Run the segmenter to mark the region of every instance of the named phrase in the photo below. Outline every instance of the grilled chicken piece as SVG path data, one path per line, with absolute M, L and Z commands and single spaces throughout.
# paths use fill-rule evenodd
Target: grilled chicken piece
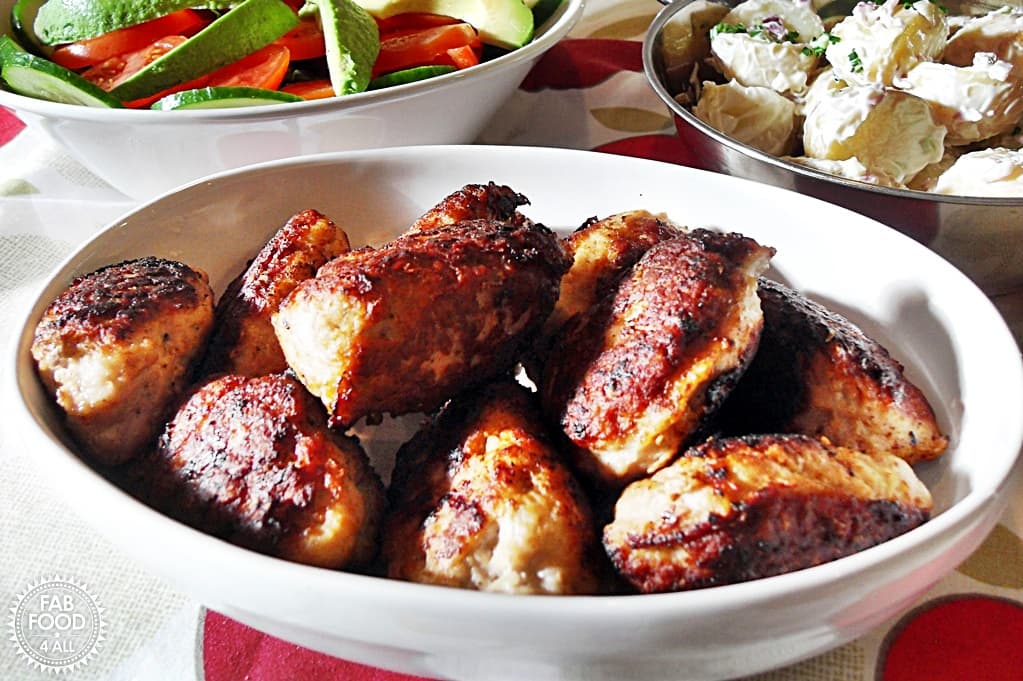
M 557 594 L 592 593 L 599 587 L 595 565 L 600 553 L 599 538 L 586 501 L 568 467 L 552 448 L 541 428 L 533 394 L 514 382 L 501 382 L 458 397 L 398 451 L 389 494 L 391 509 L 383 532 L 382 553 L 389 577 L 410 581 L 497 592 Z
M 903 367 L 884 348 L 848 320 L 783 285 L 763 278 L 759 290 L 766 321 L 759 349 L 749 369 L 721 410 L 722 432 L 733 434 L 787 432 L 826 437 L 836 444 L 868 452 L 894 453 L 911 463 L 936 458 L 946 449 L 948 440 L 939 427 L 930 404 L 920 390 L 904 376 Z
M 349 427 L 361 418 L 434 410 L 457 392 L 510 371 L 517 359 L 519 350 L 551 311 L 558 294 L 559 280 L 570 263 L 554 233 L 540 225 L 515 226 L 487 221 L 473 221 L 407 234 L 378 249 L 357 249 L 330 261 L 314 278 L 301 283 L 282 303 L 272 321 L 288 363 L 303 383 L 326 404 L 334 426 Z
M 653 245 L 641 258 L 614 291 L 587 312 L 575 315 L 555 338 L 545 366 L 541 387 L 547 420 L 558 425 L 571 442 L 577 465 L 597 482 L 613 488 L 647 475 L 667 464 L 729 392 L 756 349 L 763 319 L 756 292 L 758 277 L 775 251 L 740 235 L 698 230 Z
M 616 568 L 637 590 L 646 593 L 685 590 L 745 581 L 810 567 L 868 548 L 905 532 L 929 520 L 932 504 L 930 494 L 905 461 L 893 455 L 862 453 L 802 435 L 767 435 L 713 440 L 693 448 L 667 468 L 626 488 L 616 506 L 614 520 L 604 528 L 604 546 Z
M 329 260 L 351 249 L 346 233 L 318 211 L 307 209 L 290 218 L 263 247 L 247 268 L 230 285 L 217 304 L 214 331 L 203 363 L 202 376 L 220 372 L 251 376 L 282 372 L 288 368 L 270 321 L 271 315 L 286 295 L 302 281 L 313 277 L 318 269 Z
M 470 184 L 449 195 L 415 221 L 408 231 L 424 231 L 461 222 L 481 219 L 520 225 L 529 224 L 530 220 L 517 211 L 518 207 L 529 203 L 527 198 L 508 187 L 490 182 L 486 185 L 478 184 Z
M 42 382 L 64 412 L 68 428 L 90 458 L 103 465 L 123 464 L 156 439 L 175 402 L 186 386 L 213 324 L 213 294 L 206 274 L 178 262 L 148 256 L 111 265 L 76 279 L 44 312 L 36 328 L 31 350 Z
M 544 325 L 544 335 L 553 335 L 571 317 L 590 308 L 601 298 L 613 289 L 623 274 L 637 262 L 644 253 L 657 243 L 681 235 L 683 229 L 664 218 L 642 209 L 618 214 L 599 220 L 591 220 L 575 231 L 564 240 L 566 252 L 573 261 L 572 266 L 562 279 L 560 294 L 554 310 Z
M 156 451 L 144 458 L 133 472 L 145 500 L 164 512 L 196 528 L 242 546 L 293 561 L 322 567 L 355 569 L 366 565 L 375 557 L 379 525 L 385 506 L 385 489 L 357 441 L 328 429 L 322 406 L 295 379 L 284 373 L 255 377 L 223 375 L 196 388 L 165 429 Z

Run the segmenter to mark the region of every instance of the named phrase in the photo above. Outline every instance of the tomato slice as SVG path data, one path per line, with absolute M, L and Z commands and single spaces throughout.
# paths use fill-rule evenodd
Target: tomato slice
M 324 99 L 336 96 L 332 85 L 329 79 L 319 79 L 321 80 L 304 81 L 292 83 L 284 86 L 280 88 L 281 91 L 299 96 L 307 100 Z
M 409 33 L 399 33 L 382 39 L 379 54 L 373 69 L 373 76 L 415 66 L 442 63 L 452 63 L 447 51 L 467 46 L 474 47 L 480 44 L 476 31 L 468 23 L 459 23 L 436 26 Z
M 455 67 L 461 69 L 479 64 L 480 60 L 479 48 L 475 48 L 471 45 L 467 45 L 447 50 L 446 53 Z
M 314 18 L 303 18 L 298 25 L 276 41 L 275 44 L 282 45 L 289 49 L 292 60 L 298 61 L 323 57 L 326 53 L 324 37 L 322 30 L 318 21 Z
M 112 57 L 85 70 L 81 75 L 108 92 L 149 64 L 187 40 L 186 36 L 172 35 L 158 39 L 140 50 Z M 165 95 L 182 90 L 200 87 L 206 84 L 207 76 L 202 76 L 194 80 L 174 86 L 152 96 L 124 103 L 126 107 L 137 108 L 145 107 Z
M 234 63 L 216 70 L 209 74 L 208 86 L 213 87 L 249 87 L 267 89 L 277 89 L 283 80 L 291 60 L 289 48 L 276 44 L 270 44 Z
M 381 40 L 394 34 L 407 33 L 437 26 L 460 23 L 460 20 L 453 17 L 443 15 L 419 12 L 411 12 L 395 15 L 385 18 L 376 18 L 381 37 Z
M 51 56 L 51 60 L 65 68 L 76 70 L 93 66 L 113 57 L 143 49 L 162 37 L 174 35 L 191 36 L 210 21 L 204 14 L 192 9 L 184 9 L 149 21 L 120 29 L 89 39 L 67 44 L 56 48 Z

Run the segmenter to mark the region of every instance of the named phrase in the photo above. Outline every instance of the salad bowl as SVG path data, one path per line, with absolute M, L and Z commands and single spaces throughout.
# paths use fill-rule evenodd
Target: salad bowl
M 178 185 L 212 173 L 257 162 L 320 152 L 425 144 L 471 143 L 540 57 L 569 32 L 582 15 L 583 0 L 565 0 L 535 31 L 534 38 L 523 46 L 469 68 L 422 80 L 381 89 L 319 100 L 242 107 L 160 111 L 94 107 L 60 103 L 23 96 L 0 88 L 0 105 L 14 111 L 26 124 L 43 129 L 89 170 L 116 189 L 134 199 L 148 199 Z M 0 0 L 0 34 L 11 34 L 11 10 L 15 0 Z
M 449 679 L 726 679 L 787 665 L 846 643 L 908 609 L 979 546 L 997 521 L 1015 484 L 1023 435 L 1023 366 L 1017 345 L 993 305 L 967 277 L 919 243 L 853 211 L 764 184 L 654 161 L 588 152 L 545 148 L 430 145 L 314 155 L 268 162 L 211 176 L 163 195 L 114 221 L 56 269 L 44 284 L 17 330 L 5 394 L 12 406 L 13 429 L 71 506 L 133 559 L 195 599 L 252 627 L 318 651 L 405 673 Z M 405 582 L 300 565 L 239 548 L 170 519 L 124 491 L 80 456 L 35 373 L 30 351 L 35 325 L 46 306 L 75 276 L 127 258 L 154 255 L 177 259 L 207 272 L 217 295 L 285 219 L 303 209 L 315 208 L 345 227 L 354 246 L 383 243 L 441 198 L 469 183 L 506 183 L 529 200 L 522 213 L 564 234 L 594 217 L 644 208 L 686 226 L 738 231 L 778 250 L 767 274 L 843 314 L 888 348 L 930 400 L 951 445 L 939 459 L 914 467 L 934 498 L 933 518 L 899 537 L 835 561 L 769 578 L 678 593 L 593 596 L 526 596 L 489 593 Z M 394 450 L 409 434 L 396 419 L 360 437 L 383 480 L 388 480 Z

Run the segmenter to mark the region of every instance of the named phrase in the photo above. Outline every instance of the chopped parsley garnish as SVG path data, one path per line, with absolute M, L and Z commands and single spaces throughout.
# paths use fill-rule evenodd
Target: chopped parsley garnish
M 745 25 L 741 24 L 737 24 L 719 23 L 712 28 L 710 32 L 710 36 L 713 37 L 720 34 L 729 33 L 736 34 L 749 32 Z
M 824 55 L 828 45 L 840 42 L 841 38 L 829 33 L 824 33 L 819 36 L 803 47 L 801 51 L 803 55 L 820 57 Z
M 740 23 L 735 24 L 719 23 L 712 28 L 709 34 L 711 38 L 721 34 L 746 34 L 752 37 L 763 37 L 774 42 L 799 42 L 799 31 L 791 30 L 779 32 L 785 28 L 779 23 L 769 26 L 762 23 L 757 23 L 748 27 Z
M 899 4 L 905 9 L 910 9 L 915 5 L 918 0 L 901 0 Z M 943 15 L 948 13 L 948 8 L 936 0 L 927 0 L 932 4 L 936 5 Z M 888 0 L 870 0 L 876 5 L 883 5 Z
M 854 73 L 861 73 L 863 70 L 863 65 L 860 57 L 855 49 L 850 51 L 848 57 L 850 64 L 851 71 Z

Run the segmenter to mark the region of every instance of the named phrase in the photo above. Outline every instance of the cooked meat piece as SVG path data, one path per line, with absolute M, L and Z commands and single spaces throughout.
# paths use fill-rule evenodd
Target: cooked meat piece
M 528 224 L 529 220 L 517 210 L 519 206 L 528 205 L 529 199 L 508 187 L 490 182 L 486 184 L 470 184 L 449 195 L 415 221 L 408 231 L 423 231 L 451 225 L 456 223 L 481 219 L 521 225 Z
M 541 382 L 544 408 L 548 420 L 560 427 L 572 444 L 577 465 L 596 481 L 615 487 L 648 475 L 668 463 L 729 392 L 756 349 L 762 318 L 756 292 L 758 275 L 766 268 L 773 251 L 742 235 L 696 230 L 651 246 L 612 293 L 591 310 L 574 316 L 554 339 Z
M 656 216 L 644 210 L 635 210 L 598 220 L 593 217 L 563 240 L 566 252 L 572 260 L 572 266 L 562 279 L 559 297 L 554 309 L 522 362 L 527 374 L 535 383 L 541 380 L 543 363 L 556 334 L 573 315 L 590 309 L 601 298 L 609 294 L 632 265 L 655 243 L 677 236 L 683 231 L 660 216 Z
M 604 528 L 604 546 L 617 570 L 638 590 L 645 593 L 684 590 L 751 580 L 797 570 L 833 560 L 878 544 L 920 525 L 929 518 L 932 506 L 930 494 L 905 461 L 893 455 L 862 453 L 802 435 L 769 435 L 713 440 L 693 448 L 667 468 L 626 488 L 615 507 L 615 519 Z
M 543 433 L 533 395 L 517 383 L 501 382 L 458 397 L 398 451 L 389 494 L 391 509 L 383 533 L 382 554 L 390 578 L 486 591 L 557 594 L 592 593 L 598 588 L 596 563 L 601 547 L 588 505 L 566 463 L 560 459 Z
M 322 406 L 294 378 L 284 373 L 255 377 L 224 375 L 196 388 L 165 429 L 156 451 L 144 458 L 134 472 L 142 498 L 160 510 L 196 528 L 242 546 L 293 561 L 324 567 L 354 569 L 367 565 L 375 555 L 379 524 L 385 507 L 385 488 L 356 440 L 329 430 Z
M 178 262 L 152 257 L 117 263 L 78 278 L 48 306 L 37 325 L 31 350 L 42 382 L 64 412 L 68 428 L 90 458 L 105 466 L 125 463 L 156 438 L 180 394 L 184 390 L 212 326 L 214 297 L 206 274 Z
M 904 376 L 903 367 L 880 344 L 869 338 L 854 323 L 781 284 L 762 278 L 759 291 L 766 320 L 759 349 L 746 374 L 721 410 L 722 430 L 730 434 L 787 432 L 826 436 L 836 444 L 868 452 L 889 452 L 912 462 L 936 458 L 947 448 L 947 441 L 924 394 Z
M 573 261 L 572 266 L 562 279 L 560 295 L 554 310 L 544 326 L 544 335 L 553 335 L 571 316 L 589 309 L 615 286 L 623 274 L 636 263 L 649 248 L 660 242 L 677 236 L 683 232 L 682 228 L 673 224 L 663 216 L 658 216 L 644 210 L 637 210 L 587 222 L 564 240 L 566 252 Z
M 559 280 L 570 263 L 554 233 L 540 225 L 517 226 L 485 221 L 474 221 L 407 234 L 378 249 L 357 249 L 330 261 L 315 277 L 300 284 L 283 302 L 272 321 L 288 363 L 303 383 L 326 404 L 334 426 L 350 426 L 361 418 L 433 410 L 459 391 L 510 371 L 516 361 L 519 349 L 550 313 L 558 294 Z
M 285 371 L 287 366 L 269 318 L 283 299 L 302 281 L 315 276 L 317 270 L 329 260 L 351 249 L 346 233 L 318 211 L 307 209 L 295 215 L 264 245 L 250 265 L 230 285 L 217 304 L 214 331 L 203 365 L 202 376 L 220 372 L 254 376 Z

